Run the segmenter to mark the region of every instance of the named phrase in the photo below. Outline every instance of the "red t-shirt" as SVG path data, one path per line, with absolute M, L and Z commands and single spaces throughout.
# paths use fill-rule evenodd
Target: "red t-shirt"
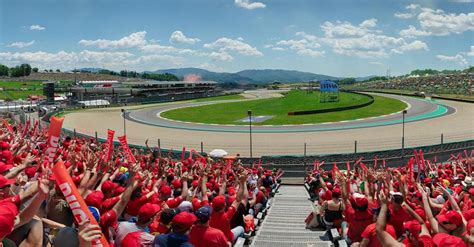
M 382 247 L 382 246 L 377 237 L 376 232 L 376 223 L 373 223 L 366 227 L 366 228 L 362 234 L 362 238 L 370 239 L 369 240 L 369 242 L 368 247 Z M 395 239 L 396 239 L 395 230 L 393 226 L 389 224 L 387 224 L 385 230 L 388 233 Z
M 232 242 L 234 237 L 232 231 L 231 233 L 230 224 L 230 219 L 231 221 L 233 215 L 235 214 L 236 210 L 233 206 L 230 206 L 227 211 L 228 212 L 214 212 L 211 214 L 210 221 L 210 226 L 216 228 L 220 230 L 224 233 L 227 238 L 227 240 Z
M 388 223 L 392 225 L 396 230 L 396 238 L 398 238 L 402 236 L 404 232 L 404 225 L 403 227 L 404 222 L 409 221 L 411 220 L 411 216 L 406 212 L 405 208 L 402 207 L 402 208 L 396 211 L 393 206 L 394 205 L 390 204 L 389 208 L 391 215 L 390 220 Z
M 151 199 L 149 198 L 147 198 L 146 195 L 144 195 L 142 196 L 129 201 L 125 210 L 125 213 L 131 216 L 137 216 L 138 214 L 139 209 Z
M 415 246 L 410 243 L 406 237 L 402 242 L 405 246 L 410 247 L 433 247 L 435 246 L 433 240 L 431 236 L 427 235 L 423 235 L 418 237 L 418 246 Z
M 117 214 L 114 209 L 110 210 L 100 216 L 100 225 L 103 233 L 107 240 L 109 240 L 110 235 L 109 233 L 109 229 L 111 228 L 115 229 L 117 225 Z
M 199 225 L 194 225 L 189 235 L 189 242 L 196 247 L 217 247 L 228 246 L 227 241 L 228 241 L 226 237 L 222 231 L 212 227 L 208 227 L 204 226 L 197 224 Z
M 262 191 L 258 191 L 256 195 L 256 204 L 259 203 L 263 203 L 264 199 L 265 199 L 264 194 Z
M 353 242 L 360 242 L 362 239 L 361 235 L 364 231 L 368 225 L 372 224 L 373 222 L 373 216 L 370 212 L 369 210 L 363 211 L 357 211 L 352 208 L 351 204 L 346 204 L 346 208 L 344 212 L 345 218 L 346 216 L 346 220 L 349 224 L 348 235 L 349 239 Z

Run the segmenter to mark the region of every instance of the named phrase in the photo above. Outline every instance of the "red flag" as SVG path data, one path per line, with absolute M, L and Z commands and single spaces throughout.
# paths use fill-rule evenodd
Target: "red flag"
M 419 152 L 420 158 L 421 160 L 419 168 L 418 166 L 419 170 L 420 172 L 420 169 L 423 170 L 425 170 L 425 161 L 423 153 L 423 152 L 420 148 Z
M 193 149 L 191 149 L 189 154 L 188 159 L 193 159 L 193 153 L 196 151 Z
M 137 162 L 136 159 L 133 154 L 127 142 L 126 136 L 125 135 L 123 136 L 118 136 L 118 139 L 122 146 L 122 148 L 127 158 L 127 161 L 132 163 L 135 164 Z
M 48 146 L 45 153 L 47 155 L 47 159 L 50 165 L 51 164 L 52 164 L 56 155 L 57 150 L 59 146 L 59 142 L 62 126 L 64 119 L 64 117 L 58 118 L 54 116 L 50 118 L 50 126 L 48 134 L 49 135 L 48 142 Z
M 357 165 L 358 164 L 362 161 L 363 157 L 360 157 L 354 164 L 354 169 Z
M 79 225 L 87 221 L 94 225 L 98 225 L 96 220 L 88 208 L 88 207 L 79 192 L 67 171 L 62 161 L 58 161 L 54 166 L 52 170 L 54 176 L 57 184 L 72 211 L 77 225 Z M 101 234 L 101 238 L 97 240 L 91 241 L 91 246 L 95 247 L 104 246 L 109 246 L 108 242 L 103 234 Z
M 186 149 L 187 148 L 183 147 L 181 157 L 181 162 L 183 163 L 184 162 Z
M 28 118 L 28 121 L 26 123 L 23 131 L 21 137 L 24 138 L 28 132 L 28 131 L 30 127 L 30 121 Z
M 13 127 L 10 125 L 8 121 L 4 119 L 3 122 L 3 123 L 6 127 L 8 129 L 9 133 L 13 133 L 14 131 Z
M 34 126 L 32 133 L 32 136 L 36 136 L 37 131 L 39 123 L 39 120 L 36 120 Z
M 378 158 L 379 157 L 375 156 L 374 163 L 374 170 L 378 169 L 377 168 Z
M 332 171 L 333 179 L 335 178 L 337 173 L 340 173 L 339 168 L 337 166 L 336 162 L 333 162 L 333 166 Z
M 111 155 L 114 147 L 113 144 L 113 140 L 115 131 L 109 129 L 107 134 L 107 138 L 105 154 L 106 155 L 105 160 L 106 163 L 110 161 Z
M 408 165 L 409 175 L 409 181 L 413 181 L 414 177 L 414 163 L 415 161 L 412 157 L 409 161 Z
M 368 168 L 366 167 L 364 163 L 360 163 L 361 168 L 366 172 L 368 172 Z

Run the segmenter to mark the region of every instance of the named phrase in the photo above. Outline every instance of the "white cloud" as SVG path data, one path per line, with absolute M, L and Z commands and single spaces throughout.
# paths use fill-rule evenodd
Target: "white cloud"
M 239 7 L 244 8 L 250 10 L 261 8 L 265 8 L 267 6 L 263 3 L 259 2 L 255 2 L 251 3 L 250 0 L 235 0 L 235 4 Z
M 474 46 L 470 46 L 470 51 L 466 54 L 469 56 L 474 56 Z
M 382 62 L 372 61 L 368 63 L 371 64 L 379 66 L 385 66 Z
M 409 19 L 414 17 L 415 15 L 411 13 L 398 13 L 398 12 L 394 14 L 395 17 L 401 19 Z
M 467 60 L 460 54 L 458 54 L 454 56 L 439 55 L 435 56 L 440 60 L 444 62 L 455 62 L 459 64 L 461 66 L 465 66 L 469 64 Z
M 232 61 L 234 59 L 231 55 L 226 52 L 213 52 L 209 53 L 202 53 L 203 56 L 207 56 L 213 59 L 223 61 Z
M 30 28 L 30 30 L 41 31 L 45 30 L 46 28 L 40 25 L 36 24 L 35 25 L 31 25 Z
M 302 37 L 302 39 L 279 40 L 276 44 L 276 46 L 271 46 L 272 50 L 282 51 L 287 49 L 283 47 L 286 47 L 291 50 L 295 50 L 297 54 L 304 56 L 316 57 L 320 57 L 324 56 L 325 52 L 320 50 L 315 50 L 322 46 L 317 42 L 317 37 L 312 35 L 307 34 L 304 32 L 297 32 L 295 35 L 298 37 Z
M 421 7 L 420 6 L 420 5 L 415 4 L 411 4 L 405 7 L 405 8 L 409 10 L 415 10 Z
M 462 13 L 458 15 L 451 13 L 446 13 L 442 10 L 433 10 L 428 8 L 424 8 L 420 14 L 418 15 L 418 19 L 423 30 L 425 30 L 435 35 L 447 35 L 451 33 L 456 33 L 458 34 L 467 31 L 474 31 L 474 12 L 466 14 Z
M 158 44 L 149 44 L 139 47 L 140 50 L 144 52 L 150 53 L 161 54 L 167 53 L 184 54 L 196 54 L 197 52 L 193 50 L 189 49 L 182 49 L 171 46 L 165 46 Z
M 29 42 L 16 42 L 12 43 L 9 45 L 7 46 L 10 47 L 21 48 L 25 48 L 30 46 L 34 44 L 35 42 L 35 40 L 33 40 Z
M 219 50 L 221 52 L 234 51 L 240 54 L 248 56 L 263 56 L 263 54 L 256 48 L 242 41 L 238 40 L 230 39 L 231 38 L 222 37 L 211 43 L 204 44 L 205 49 L 206 48 Z
M 399 33 L 402 37 L 411 38 L 413 38 L 417 36 L 426 36 L 430 35 L 430 33 L 425 31 L 416 29 L 414 26 L 410 25 L 409 25 L 408 29 L 401 30 Z
M 96 46 L 102 49 L 108 49 L 125 48 L 140 47 L 146 44 L 147 44 L 147 42 L 145 38 L 146 34 L 146 31 L 142 31 L 140 32 L 136 32 L 122 38 L 118 40 L 109 40 L 105 39 L 89 40 L 85 40 L 83 39 L 79 41 L 79 44 L 87 46 Z
M 200 39 L 196 38 L 190 38 L 185 36 L 182 31 L 177 30 L 172 33 L 171 36 L 169 40 L 170 43 L 179 43 L 194 44 L 200 41 Z
M 426 43 L 419 41 L 415 41 L 408 43 L 404 38 L 398 37 L 394 37 L 381 34 L 381 31 L 374 29 L 376 26 L 376 19 L 368 19 L 356 26 L 348 22 L 341 22 L 339 21 L 335 23 L 325 22 L 321 27 L 325 35 L 321 38 L 319 40 L 332 48 L 334 53 L 343 55 L 360 57 L 361 58 L 378 58 L 389 57 L 393 53 L 402 53 L 406 51 L 421 50 L 428 50 Z
M 103 67 L 114 70 L 128 69 L 143 70 L 154 68 L 158 66 L 182 65 L 185 61 L 185 58 L 168 55 L 149 55 L 137 56 L 128 52 L 91 51 L 87 50 L 84 50 L 79 52 L 71 52 L 61 51 L 56 53 L 52 53 L 40 51 L 34 52 L 0 52 L 0 60 L 9 66 L 13 66 L 25 62 L 29 63 L 33 66 L 45 69 L 58 68 L 63 70 L 80 67 Z

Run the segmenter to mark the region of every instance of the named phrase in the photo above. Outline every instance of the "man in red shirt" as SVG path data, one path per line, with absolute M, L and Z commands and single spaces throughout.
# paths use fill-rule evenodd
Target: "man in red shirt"
M 240 183 L 238 192 L 235 200 L 233 201 L 231 206 L 225 212 L 226 204 L 226 200 L 225 196 L 221 195 L 215 197 L 212 201 L 213 212 L 212 212 L 209 225 L 222 231 L 230 242 L 234 243 L 238 237 L 243 236 L 244 232 L 244 228 L 241 226 L 234 227 L 231 231 L 230 226 L 230 221 L 235 213 L 237 208 L 241 202 L 244 196 L 244 192 L 247 188 L 246 187 L 247 174 L 245 174 L 240 177 Z
M 346 205 L 344 213 L 345 219 L 349 225 L 347 235 L 349 242 L 361 242 L 362 240 L 361 234 L 365 230 L 367 226 L 373 223 L 373 216 L 371 212 L 368 207 L 369 206 L 369 202 L 366 196 L 358 193 L 354 193 L 354 195 L 348 200 L 346 200 Z M 343 221 L 343 227 L 345 225 Z
M 193 226 L 193 227 L 189 235 L 189 242 L 196 247 L 216 247 L 231 246 L 231 242 L 228 241 L 227 238 L 222 231 L 215 228 L 209 226 L 209 220 L 212 212 L 212 208 L 208 205 L 207 205 L 200 208 L 194 213 L 198 219 L 197 224 Z
M 404 200 L 402 193 L 398 192 L 390 192 L 390 196 L 393 198 L 392 202 L 389 206 L 390 214 L 397 217 L 391 217 L 389 222 L 395 229 L 397 238 L 401 237 L 402 236 L 404 232 L 404 228 L 403 226 L 404 222 L 411 220 L 410 216 L 406 210 L 402 205 Z
M 368 225 L 362 234 L 362 240 L 359 246 L 364 247 L 380 247 L 384 246 L 379 239 L 377 233 L 383 232 L 384 236 L 388 234 L 391 237 L 396 238 L 395 230 L 393 226 L 385 223 L 390 220 L 390 214 L 388 210 L 387 203 L 387 199 L 383 196 L 383 192 L 381 192 L 381 196 L 380 201 L 382 202 L 382 206 L 379 210 L 375 210 L 374 219 L 378 222 Z

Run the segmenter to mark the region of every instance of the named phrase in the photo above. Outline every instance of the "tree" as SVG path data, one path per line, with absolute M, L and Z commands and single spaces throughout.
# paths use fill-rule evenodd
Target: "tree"
M 56 71 L 57 73 L 61 72 L 60 69 L 56 69 Z
M 21 72 L 21 76 L 29 76 L 31 73 L 32 69 L 30 65 L 28 64 L 21 64 L 20 67 Z
M 54 71 L 51 69 L 48 71 L 51 73 Z
M 35 67 L 31 70 L 35 73 L 37 73 L 39 71 L 37 67 Z
M 145 73 L 140 76 L 144 79 L 148 79 L 160 81 L 178 81 L 180 80 L 176 75 L 168 73 L 160 74 L 149 73 Z
M 340 79 L 339 84 L 344 85 L 342 84 L 348 85 L 356 83 L 356 79 L 354 78 L 345 78 L 341 80 Z
M 8 76 L 9 70 L 9 68 L 7 66 L 0 64 L 0 76 Z

